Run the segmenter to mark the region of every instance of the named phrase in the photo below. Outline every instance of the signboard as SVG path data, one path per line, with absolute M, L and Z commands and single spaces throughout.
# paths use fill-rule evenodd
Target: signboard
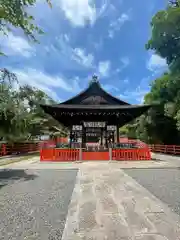
M 106 126 L 106 122 L 84 122 L 84 127 L 89 128 L 104 128 Z
M 108 131 L 115 131 L 116 130 L 116 126 L 112 125 L 108 125 L 107 128 Z
M 73 130 L 76 131 L 74 130 L 78 131 L 82 131 L 82 125 L 73 125 L 72 130 Z
M 91 133 L 101 133 L 101 129 L 99 128 L 86 128 L 86 132 Z

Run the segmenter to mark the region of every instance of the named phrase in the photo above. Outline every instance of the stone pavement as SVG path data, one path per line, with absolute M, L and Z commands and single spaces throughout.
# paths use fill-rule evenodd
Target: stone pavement
M 176 240 L 180 239 L 180 218 L 175 214 L 164 204 L 120 169 L 117 168 L 116 165 L 106 163 L 102 164 L 93 162 L 81 165 L 78 175 L 77 180 L 70 205 L 62 240 L 91 240 L 95 239 L 100 240 L 168 240 Z
M 97 163 L 98 165 L 100 164 L 101 166 L 108 163 L 106 162 L 108 161 L 103 161 L 73 162 L 40 162 L 40 158 L 38 157 L 32 157 L 28 160 L 26 160 L 9 164 L 5 166 L 0 166 L 0 169 L 8 168 L 19 169 L 63 169 L 80 168 L 84 165 L 89 165 Z M 122 169 L 129 168 L 175 168 L 180 167 L 180 157 L 173 156 L 162 154 L 152 153 L 152 158 L 155 160 L 149 161 L 111 161 L 107 162 L 110 164 L 113 164 L 115 168 L 120 168 Z
M 27 168 L 28 169 L 63 169 L 80 168 L 85 165 L 89 166 L 93 164 L 97 164 L 101 166 L 108 164 L 106 163 L 113 165 L 115 169 L 116 168 L 120 168 L 123 169 L 128 168 L 132 169 L 133 168 L 141 168 L 139 169 L 148 168 L 175 168 L 180 167 L 180 160 L 160 161 L 112 161 L 106 162 L 108 161 L 99 161 L 79 162 L 43 162 L 41 163 L 38 158 L 39 157 L 34 157 L 33 159 L 10 164 L 5 166 L 0 167 L 0 169 L 3 168 L 23 169 Z
M 39 163 L 38 157 L 30 161 L 26 161 L 6 166 L 5 168 L 20 169 L 69 169 L 78 168 L 79 170 L 76 180 L 76 184 L 73 192 L 64 230 L 62 240 L 131 240 L 180 240 L 180 218 L 177 214 L 173 213 L 169 207 L 158 199 L 152 194 L 139 184 L 122 170 L 124 168 L 164 168 L 168 170 L 170 168 L 180 168 L 180 158 L 175 158 L 163 157 L 161 161 L 124 162 L 100 162 L 96 161 L 79 163 Z

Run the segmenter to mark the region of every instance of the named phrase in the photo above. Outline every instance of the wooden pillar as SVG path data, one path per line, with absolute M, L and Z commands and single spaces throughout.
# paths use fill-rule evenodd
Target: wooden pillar
M 72 146 L 72 132 L 73 126 L 71 126 L 70 129 L 70 149 Z
M 82 124 L 82 142 L 81 147 L 84 148 L 86 147 L 86 130 L 83 123 Z
M 119 142 L 119 124 L 117 124 L 116 128 L 116 132 L 117 140 L 116 138 L 118 144 Z
M 86 128 L 84 126 L 84 148 L 86 148 L 86 138 L 87 140 L 86 135 Z
M 108 139 L 107 128 L 107 124 L 105 127 L 105 147 L 108 148 Z
M 113 131 L 113 145 L 115 142 L 115 131 Z
M 102 147 L 103 143 L 103 128 L 101 128 L 101 139 L 100 144 Z
M 82 126 L 81 139 L 81 148 L 83 148 L 83 144 L 84 140 L 83 138 L 84 134 L 84 127 L 82 122 Z

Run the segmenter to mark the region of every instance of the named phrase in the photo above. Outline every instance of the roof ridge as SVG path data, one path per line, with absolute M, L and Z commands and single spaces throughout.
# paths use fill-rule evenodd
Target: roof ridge
M 106 99 L 107 101 L 107 105 L 113 105 L 113 104 L 120 105 L 130 105 L 130 104 L 119 99 L 115 97 L 103 89 L 102 86 L 99 81 L 97 77 L 97 76 L 94 75 L 92 79 L 89 83 L 89 86 L 84 90 L 80 92 L 80 93 L 73 97 L 59 104 L 78 104 L 82 102 L 86 97 L 87 95 L 87 98 L 91 96 L 99 96 L 103 95 L 107 98 L 109 98 L 109 101 Z M 92 95 L 91 90 L 93 93 L 93 87 L 95 92 L 96 91 L 100 90 L 99 95 L 97 93 L 94 95 Z M 108 103 L 109 102 L 109 104 Z

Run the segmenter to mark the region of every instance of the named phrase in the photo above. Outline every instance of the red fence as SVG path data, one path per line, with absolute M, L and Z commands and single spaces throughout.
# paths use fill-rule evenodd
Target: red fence
M 119 138 L 119 143 L 132 144 L 139 148 L 146 148 L 149 146 L 147 144 L 138 139 L 133 139 L 123 138 Z
M 21 154 L 38 151 L 42 148 L 44 147 L 49 148 L 55 147 L 56 145 L 56 143 L 61 143 L 65 144 L 68 142 L 68 138 L 64 137 L 60 137 L 55 140 L 51 140 L 43 141 L 35 143 L 31 142 L 17 143 L 10 144 L 12 143 L 0 143 L 0 157 L 10 155 Z
M 156 152 L 175 155 L 180 155 L 180 146 L 176 145 L 161 145 L 155 144 L 157 145 L 149 145 L 149 147 L 152 152 Z
M 132 161 L 135 160 L 133 161 L 146 160 L 151 160 L 151 156 L 150 151 L 148 148 L 144 148 L 140 149 L 141 148 L 137 149 L 113 149 L 112 152 L 112 160 L 123 161 L 128 160 Z
M 109 151 L 102 151 L 104 152 L 98 151 L 90 151 L 92 152 L 84 151 L 86 152 L 82 152 L 82 160 L 87 161 L 94 161 L 99 160 L 106 161 L 110 160 L 110 158 Z
M 55 140 L 48 140 L 47 142 L 31 143 L 30 142 L 24 143 L 18 143 L 10 144 L 0 143 L 0 156 L 20 154 L 31 152 L 38 151 L 42 148 L 41 153 L 41 161 L 74 161 L 80 159 L 80 149 L 59 149 L 55 148 Z M 160 153 L 176 155 L 180 155 L 180 146 L 174 145 L 151 145 L 147 146 L 147 145 L 137 140 L 129 140 L 128 143 L 137 143 L 138 148 L 130 149 L 112 149 L 112 160 L 151 160 L 150 151 Z M 108 156 L 110 156 L 108 151 L 106 152 L 101 152 L 97 150 L 96 152 L 82 152 L 81 160 L 109 160 Z M 66 138 L 62 141 L 66 142 Z M 61 141 L 62 139 L 57 142 Z
M 41 149 L 40 152 L 40 161 L 76 161 L 80 159 L 80 150 L 78 149 L 57 149 L 51 148 L 53 149 Z
M 22 154 L 26 153 L 31 152 L 39 151 L 41 144 L 42 143 L 18 143 L 10 144 L 6 143 L 8 144 L 2 143 L 4 144 L 0 144 L 0 157 L 3 156 L 9 155 Z
M 93 152 L 82 151 L 82 152 L 78 149 L 60 149 L 48 148 L 46 149 L 41 149 L 40 154 L 40 160 L 43 161 L 58 161 L 56 162 L 65 161 L 75 161 L 80 160 L 87 161 L 102 160 L 107 161 L 112 159 L 113 160 L 124 161 L 129 160 L 133 161 L 151 160 L 151 156 L 150 151 L 148 148 L 140 149 L 113 149 L 112 152 L 112 157 L 110 152 L 108 151 L 99 152 L 97 151 Z

